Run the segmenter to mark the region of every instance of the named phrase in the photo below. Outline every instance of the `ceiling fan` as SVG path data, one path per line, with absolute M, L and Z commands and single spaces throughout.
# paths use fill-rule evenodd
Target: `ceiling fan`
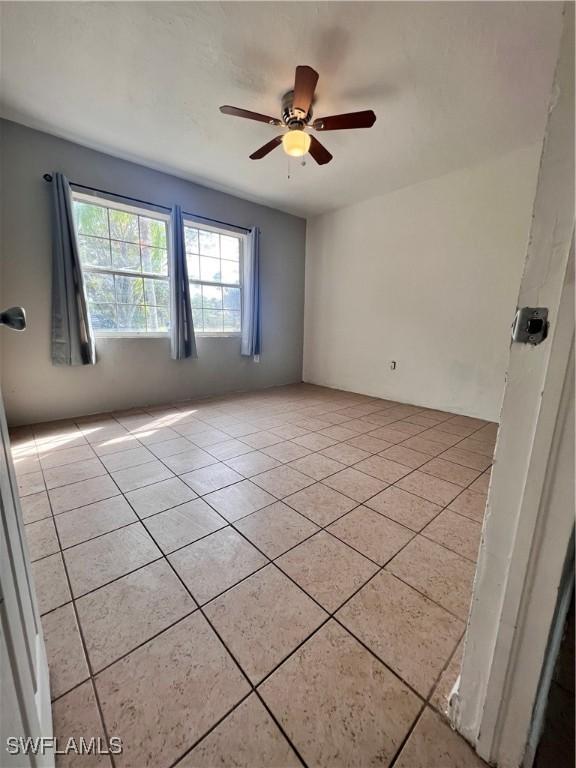
M 300 158 L 308 152 L 320 166 L 329 162 L 334 157 L 315 137 L 305 130 L 310 127 L 317 131 L 326 131 L 372 127 L 376 120 L 376 114 L 371 110 L 354 112 L 312 120 L 312 105 L 319 74 L 309 66 L 296 66 L 294 88 L 282 97 L 281 119 L 227 105 L 221 106 L 220 111 L 225 114 L 249 119 L 289 129 L 284 133 L 277 136 L 251 154 L 249 159 L 260 160 L 281 144 L 288 155 Z

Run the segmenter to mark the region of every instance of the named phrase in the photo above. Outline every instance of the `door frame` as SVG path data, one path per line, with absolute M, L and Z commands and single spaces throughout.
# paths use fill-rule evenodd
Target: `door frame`
M 550 334 L 539 346 L 512 343 L 492 476 L 463 655 L 462 670 L 450 700 L 450 717 L 457 730 L 474 745 L 480 757 L 502 768 L 515 768 L 530 761 L 532 752 L 525 754 L 533 727 L 534 712 L 574 521 L 574 152 L 574 5 L 564 4 L 564 24 L 541 159 L 529 245 L 517 306 L 549 307 Z

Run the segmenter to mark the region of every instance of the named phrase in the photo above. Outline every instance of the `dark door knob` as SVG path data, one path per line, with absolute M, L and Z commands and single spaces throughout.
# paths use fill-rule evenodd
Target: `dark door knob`
M 0 325 L 5 325 L 11 329 L 19 331 L 23 331 L 26 327 L 26 315 L 25 310 L 21 307 L 12 307 L 0 313 Z

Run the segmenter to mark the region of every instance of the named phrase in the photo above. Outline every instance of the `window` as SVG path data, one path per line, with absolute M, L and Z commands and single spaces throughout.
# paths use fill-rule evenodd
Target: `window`
M 187 221 L 184 227 L 190 294 L 195 333 L 230 335 L 241 333 L 241 270 L 244 236 Z
M 168 278 L 168 216 L 75 193 L 73 197 L 73 206 L 89 311 L 93 329 L 97 335 L 167 334 L 169 328 L 170 316 L 170 294 Z

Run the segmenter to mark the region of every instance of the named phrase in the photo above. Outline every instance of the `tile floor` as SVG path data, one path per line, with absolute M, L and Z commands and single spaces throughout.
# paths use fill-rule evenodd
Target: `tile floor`
M 482 420 L 301 384 L 253 393 L 75 419 L 13 430 L 13 451 L 23 514 L 49 658 L 56 736 L 120 736 L 124 752 L 112 759 L 118 768 L 242 766 L 264 768 L 304 765 L 329 767 L 464 768 L 484 765 L 441 718 L 459 666 L 497 427 Z M 110 757 L 61 758 L 59 765 L 111 766 Z

